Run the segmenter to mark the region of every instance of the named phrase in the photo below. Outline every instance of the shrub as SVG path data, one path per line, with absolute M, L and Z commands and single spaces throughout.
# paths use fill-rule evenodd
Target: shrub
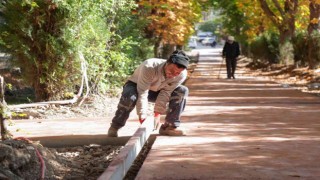
M 308 56 L 309 54 L 308 60 L 308 64 L 310 69 L 313 69 L 318 67 L 320 63 L 320 32 L 316 31 L 312 31 L 314 32 L 309 36 L 308 41 L 308 49 L 309 47 Z
M 277 35 L 273 33 L 266 33 L 258 37 L 249 45 L 250 53 L 254 61 L 258 61 L 260 60 L 261 62 L 270 64 L 275 63 L 278 61 L 279 54 L 278 45 L 279 40 Z
M 292 41 L 294 52 L 294 61 L 296 65 L 300 65 L 305 66 L 308 64 L 308 38 L 306 33 L 299 33 L 294 37 L 293 37 Z
M 134 1 L 128 0 L 123 0 L 115 2 L 123 4 L 114 4 L 113 12 L 108 12 L 106 16 L 106 21 L 108 22 L 107 27 L 102 27 L 98 23 L 96 28 L 101 28 L 101 34 L 108 32 L 106 38 L 99 41 L 101 46 L 104 47 L 100 53 L 94 50 L 95 46 L 91 49 L 85 48 L 88 50 L 84 53 L 88 63 L 88 74 L 92 93 L 104 93 L 109 92 L 123 85 L 125 80 L 134 70 L 137 65 L 142 61 L 152 56 L 152 47 L 149 43 L 143 36 L 143 29 L 145 28 L 146 20 L 140 20 L 137 16 L 132 14 L 131 11 L 136 5 Z
M 310 35 L 309 35 L 305 32 L 299 33 L 293 38 L 294 56 L 295 64 L 298 65 L 304 66 L 308 66 L 312 69 L 317 67 L 319 65 L 320 61 L 320 36 L 319 32 L 315 31 Z

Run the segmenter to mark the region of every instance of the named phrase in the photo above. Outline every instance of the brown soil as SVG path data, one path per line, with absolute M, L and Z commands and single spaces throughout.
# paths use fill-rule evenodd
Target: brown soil
M 94 145 L 73 147 L 59 148 L 56 149 L 43 147 L 39 144 L 33 142 L 29 142 L 25 140 L 8 140 L 0 142 L 0 179 L 43 179 L 68 179 L 87 179 L 97 179 L 107 167 L 115 155 L 117 155 L 122 147 L 120 146 L 104 146 Z M 40 163 L 43 159 L 44 164 Z M 41 175 L 43 171 L 45 175 Z M 36 154 L 38 150 L 39 155 Z

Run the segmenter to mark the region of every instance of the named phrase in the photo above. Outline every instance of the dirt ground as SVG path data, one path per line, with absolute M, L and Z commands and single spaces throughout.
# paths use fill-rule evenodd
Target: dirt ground
M 122 147 L 120 146 L 104 146 L 94 145 L 65 148 L 56 148 L 58 149 L 42 147 L 40 144 L 21 139 L 23 140 L 8 140 L 0 142 L 0 151 L 2 152 L 0 158 L 0 179 L 84 179 L 97 179 L 107 167 L 115 155 L 117 155 Z
M 287 87 L 292 87 L 302 91 L 303 92 L 312 94 L 320 96 L 320 68 L 314 69 L 308 69 L 308 67 L 295 67 L 294 65 L 290 66 L 281 65 L 275 64 L 271 65 L 259 64 L 255 64 L 251 63 L 251 60 L 246 58 L 242 58 L 237 69 L 241 69 L 252 76 L 261 76 L 269 78 L 271 80 L 283 85 Z

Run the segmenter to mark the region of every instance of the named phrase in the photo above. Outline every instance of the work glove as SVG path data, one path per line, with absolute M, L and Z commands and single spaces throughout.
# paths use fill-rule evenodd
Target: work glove
M 141 124 L 145 121 L 146 117 L 145 115 L 141 115 L 140 114 L 139 119 L 140 124 Z
M 153 130 L 157 130 L 160 124 L 160 113 L 154 112 L 154 126 Z M 146 118 L 142 116 L 139 118 L 140 125 L 141 124 L 145 121 Z
M 145 120 L 146 119 L 139 119 L 140 124 L 142 124 Z

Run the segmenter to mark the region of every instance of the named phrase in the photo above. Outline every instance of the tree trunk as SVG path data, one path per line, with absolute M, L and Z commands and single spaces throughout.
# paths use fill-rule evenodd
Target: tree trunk
M 0 122 L 1 138 L 3 140 L 5 140 L 11 137 L 12 136 L 8 130 L 6 124 L 6 117 L 5 113 L 7 109 L 6 103 L 4 97 L 4 80 L 2 76 L 0 76 Z
M 313 48 L 314 44 L 312 42 L 313 40 L 311 35 L 309 33 L 308 41 L 308 45 L 307 43 L 308 47 L 308 51 L 307 53 L 308 63 L 309 69 L 314 69 L 315 67 L 315 61 L 313 57 Z
M 307 54 L 308 60 L 308 64 L 310 69 L 312 69 L 316 68 L 316 60 L 314 59 L 314 55 L 316 52 L 312 49 L 314 49 L 314 45 L 313 40 L 314 42 L 312 35 L 313 32 L 318 30 L 319 24 L 318 19 L 319 21 L 320 15 L 320 5 L 314 2 L 315 1 L 310 1 L 309 8 L 310 16 L 309 14 L 309 19 L 310 21 L 308 27 L 308 56 Z
M 33 87 L 35 91 L 35 99 L 37 102 L 42 101 L 54 100 L 54 97 L 51 97 L 51 94 L 48 92 L 47 85 L 43 83 L 39 82 L 36 81 L 33 85 Z M 40 78 L 37 79 L 40 81 Z
M 175 49 L 175 45 L 170 44 L 167 44 L 163 45 L 162 55 L 161 58 L 166 59 L 168 59 L 172 53 Z
M 161 56 L 161 39 L 157 39 L 154 45 L 154 57 L 160 58 Z
M 309 19 L 310 21 L 308 27 L 308 34 L 311 35 L 311 34 L 314 30 L 318 30 L 319 24 L 318 19 L 319 21 L 320 15 L 320 4 L 318 4 L 313 1 L 311 1 L 309 5 L 309 13 L 310 11 Z M 316 22 L 314 21 L 315 19 L 316 21 Z
M 182 50 L 183 48 L 183 46 L 181 45 L 177 45 L 176 48 L 178 50 Z
M 295 36 L 295 28 L 296 30 L 295 22 L 296 18 L 295 17 L 297 13 L 298 9 L 298 0 L 286 0 L 284 9 L 285 15 L 284 23 L 287 24 L 287 28 L 289 32 L 289 37 L 292 38 Z
M 35 91 L 35 101 L 39 102 L 41 101 L 45 101 L 52 100 L 49 97 L 48 93 L 46 92 L 44 87 L 42 87 L 44 86 L 40 84 L 40 85 L 34 87 Z
M 279 31 L 280 35 L 279 40 L 280 45 L 285 43 L 286 41 L 291 40 L 291 38 L 289 30 L 285 29 L 279 29 L 280 33 Z

